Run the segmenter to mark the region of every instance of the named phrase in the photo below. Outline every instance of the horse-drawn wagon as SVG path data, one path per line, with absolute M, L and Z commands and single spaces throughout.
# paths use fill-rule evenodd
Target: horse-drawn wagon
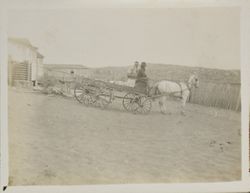
M 158 98 L 160 107 L 162 113 L 166 113 L 166 108 L 165 103 L 167 96 L 173 96 L 181 98 L 183 113 L 184 111 L 184 107 L 188 98 L 190 94 L 190 91 L 193 86 L 198 87 L 199 80 L 195 75 L 191 75 L 187 82 L 181 82 L 179 83 L 165 80 L 156 82 L 154 85 L 147 89 L 142 89 L 125 85 L 117 84 L 113 82 L 109 82 L 100 80 L 96 80 L 85 78 L 80 82 L 76 84 L 74 91 L 74 95 L 77 101 L 87 106 L 93 106 L 103 108 L 105 108 L 115 100 L 118 99 L 122 100 L 122 104 L 125 110 L 135 113 L 145 114 L 149 113 L 152 107 L 152 100 Z
M 77 101 L 87 106 L 94 106 L 102 108 L 105 108 L 115 100 L 118 99 L 122 100 L 122 104 L 125 110 L 129 111 L 129 112 L 146 114 L 146 113 L 150 112 L 152 104 L 152 100 L 150 96 L 146 93 L 141 92 L 135 88 L 130 86 L 113 83 L 100 80 L 93 80 L 84 78 L 81 83 L 77 84 L 74 90 L 74 95 Z

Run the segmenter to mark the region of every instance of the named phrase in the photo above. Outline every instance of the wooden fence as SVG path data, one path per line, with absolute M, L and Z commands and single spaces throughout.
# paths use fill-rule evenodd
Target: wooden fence
M 241 109 L 241 100 L 240 87 L 241 87 L 240 83 L 224 83 L 204 82 L 200 82 L 199 88 L 191 90 L 190 101 L 192 103 L 199 104 L 207 106 L 216 107 L 233 110 L 238 111 L 242 110 Z

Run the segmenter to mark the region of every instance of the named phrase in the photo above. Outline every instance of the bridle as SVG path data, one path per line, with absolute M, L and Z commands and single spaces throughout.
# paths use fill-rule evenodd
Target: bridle
M 180 83 L 176 83 L 178 84 L 180 88 L 180 93 L 182 97 L 183 92 L 187 90 L 191 91 L 189 90 L 191 90 L 191 86 L 190 89 L 188 85 L 189 85 L 188 81 L 187 84 L 186 82 L 187 88 L 183 89 L 182 86 L 181 81 Z
M 193 78 L 188 80 L 187 82 L 187 86 L 189 89 L 190 91 L 192 88 L 193 84 L 196 84 L 197 86 L 198 79 L 195 75 Z M 195 81 L 195 83 L 192 82 Z M 196 85 L 195 87 L 197 87 Z
M 188 81 L 184 82 L 186 84 L 187 88 L 183 89 L 182 90 L 182 86 L 181 82 L 179 83 L 178 84 L 181 90 L 180 92 L 181 94 L 182 95 L 184 91 L 189 90 L 191 93 L 192 87 L 192 83 L 193 79 L 189 79 Z M 195 77 L 194 76 L 195 81 L 197 81 L 199 80 Z

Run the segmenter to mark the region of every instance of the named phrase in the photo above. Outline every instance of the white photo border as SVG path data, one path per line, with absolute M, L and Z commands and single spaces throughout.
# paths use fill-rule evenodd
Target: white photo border
M 1 129 L 1 192 L 5 186 L 6 188 L 5 192 L 33 192 L 37 193 L 42 192 L 88 192 L 95 193 L 120 192 L 124 193 L 143 192 L 143 193 L 172 192 L 246 192 L 250 191 L 249 160 L 249 97 L 250 99 L 248 81 L 250 81 L 250 15 L 250 5 L 248 1 L 234 0 L 229 1 L 225 0 L 218 1 L 214 0 L 209 0 L 205 1 L 199 0 L 181 1 L 173 0 L 165 1 L 161 0 L 157 1 L 137 0 L 122 0 L 118 1 L 110 0 L 106 0 L 101 3 L 96 0 L 92 1 L 88 0 L 74 0 L 78 5 L 74 7 L 68 6 L 68 1 L 53 0 L 52 6 L 45 3 L 37 3 L 43 1 L 22 0 L 10 1 L 2 0 L 0 6 L 0 61 L 1 67 L 0 71 L 1 75 L 0 100 L 1 114 L 0 112 L 1 119 L 0 123 Z M 79 9 L 79 5 L 86 7 L 104 7 L 147 8 L 163 8 L 172 7 L 176 8 L 225 7 L 238 7 L 241 9 L 240 16 L 241 20 L 240 25 L 241 36 L 240 40 L 241 58 L 241 142 L 242 177 L 241 181 L 229 182 L 207 183 L 190 183 L 158 184 L 139 184 L 117 185 L 100 185 L 66 186 L 8 186 L 9 167 L 8 162 L 8 104 L 7 67 L 8 63 L 7 42 L 7 10 L 14 9 Z

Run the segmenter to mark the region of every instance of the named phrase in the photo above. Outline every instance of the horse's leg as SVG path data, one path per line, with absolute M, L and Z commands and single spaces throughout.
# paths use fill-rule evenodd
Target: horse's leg
M 162 96 L 162 98 L 161 96 L 159 100 L 159 104 L 161 112 L 161 113 L 166 114 L 166 103 L 165 105 L 166 101 L 166 96 Z
M 181 113 L 182 115 L 186 115 L 185 110 L 185 106 L 189 95 L 189 91 L 185 92 L 184 92 L 182 96 L 181 105 Z

